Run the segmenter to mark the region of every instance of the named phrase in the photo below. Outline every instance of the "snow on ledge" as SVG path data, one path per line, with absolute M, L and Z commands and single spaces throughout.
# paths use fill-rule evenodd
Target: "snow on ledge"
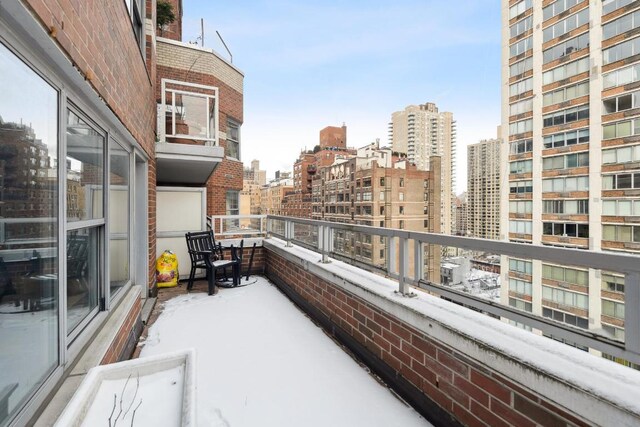
M 581 415 L 586 419 L 601 425 L 637 425 L 640 414 L 640 372 L 555 341 L 515 327 L 501 321 L 419 291 L 417 297 L 411 299 L 393 292 L 399 288 L 397 282 L 334 259 L 328 264 L 321 263 L 321 254 L 297 246 L 286 247 L 284 242 L 274 237 L 264 241 L 265 249 L 270 250 L 310 272 L 363 299 L 438 341 L 496 371 L 512 381 L 532 390 L 563 406 L 567 410 Z

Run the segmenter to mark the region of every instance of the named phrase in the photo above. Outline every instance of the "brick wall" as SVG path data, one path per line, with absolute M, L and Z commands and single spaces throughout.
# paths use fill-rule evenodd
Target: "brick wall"
M 142 331 L 141 310 L 141 299 L 137 298 L 134 304 L 128 314 L 125 321 L 120 327 L 117 334 L 113 340 L 101 362 L 100 365 L 108 364 L 130 359 L 135 347 L 136 342 Z
M 335 335 L 348 337 L 347 347 L 373 362 L 368 364 L 390 385 L 426 417 L 436 424 L 446 424 L 456 421 L 462 425 L 475 426 L 581 426 L 590 424 L 577 415 L 566 412 L 547 399 L 514 383 L 500 374 L 485 367 L 377 307 L 321 278 L 266 248 L 265 252 L 266 276 L 287 293 L 301 299 L 303 307 L 306 303 L 322 325 Z

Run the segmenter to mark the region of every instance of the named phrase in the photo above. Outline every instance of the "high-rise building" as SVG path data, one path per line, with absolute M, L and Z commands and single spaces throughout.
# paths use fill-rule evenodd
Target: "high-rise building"
M 433 155 L 441 157 L 441 182 L 442 193 L 441 204 L 441 231 L 446 234 L 455 234 L 454 191 L 456 136 L 456 123 L 451 112 L 440 112 L 434 103 L 427 103 L 419 105 L 409 105 L 402 111 L 393 112 L 389 127 L 389 137 L 393 151 L 405 155 L 410 162 L 415 164 L 419 170 L 429 170 L 430 159 Z
M 251 168 L 244 168 L 244 182 L 249 181 L 258 185 L 262 186 L 266 184 L 266 171 L 260 169 L 259 160 L 254 159 L 251 163 Z
M 500 171 L 501 165 L 500 161 L 501 139 L 491 139 L 467 146 L 467 190 L 466 199 L 467 213 L 466 217 L 467 227 L 467 234 L 472 237 L 491 239 L 499 239 L 500 221 Z
M 418 231 L 439 232 L 440 220 L 440 158 L 432 155 L 430 171 L 419 170 L 405 159 L 394 156 L 391 149 L 380 149 L 377 142 L 357 150 L 357 155 L 349 159 L 339 159 L 332 165 L 320 168 L 316 177 L 313 181 L 313 218 L 337 222 L 391 228 L 397 228 Z M 389 243 L 384 239 L 373 239 L 369 236 L 354 237 L 338 231 L 333 248 L 339 253 L 345 253 L 358 260 L 379 266 L 385 266 Z M 424 266 L 425 277 L 434 282 L 440 280 L 440 252 L 425 250 Z M 413 271 L 414 266 L 409 264 L 409 271 Z
M 455 234 L 461 236 L 467 236 L 467 192 L 465 191 L 457 196 L 455 200 L 455 223 L 456 225 Z
M 327 126 L 320 131 L 320 139 L 319 144 L 321 149 L 333 148 L 346 149 L 347 145 L 347 126 L 343 123 L 342 127 Z
M 502 236 L 512 241 L 597 250 L 640 252 L 640 226 L 635 225 L 640 215 L 640 148 L 638 136 L 640 132 L 640 93 L 637 89 L 640 76 L 639 38 L 640 4 L 629 0 L 535 2 L 531 0 L 517 2 L 502 0 L 502 39 L 502 114 L 505 166 L 502 207 Z M 503 279 L 502 300 L 509 305 L 582 328 L 596 331 L 617 339 L 624 339 L 624 281 L 618 272 L 588 270 L 527 260 L 505 259 L 503 263 Z

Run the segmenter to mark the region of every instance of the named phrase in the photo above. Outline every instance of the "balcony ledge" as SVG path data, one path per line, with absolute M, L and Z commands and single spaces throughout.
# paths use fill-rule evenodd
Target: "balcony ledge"
M 158 143 L 156 146 L 156 170 L 157 176 L 156 181 L 160 184 L 181 184 L 204 185 L 207 181 L 217 166 L 224 158 L 224 148 L 219 146 L 209 146 L 189 144 L 165 143 Z
M 566 411 L 575 414 L 598 425 L 636 425 L 640 416 L 640 404 L 635 397 L 640 391 L 640 373 L 615 363 L 543 337 L 419 291 L 416 298 L 408 298 L 395 293 L 397 282 L 365 271 L 340 261 L 334 260 L 327 264 L 320 263 L 320 254 L 298 247 L 286 247 L 283 241 L 273 238 L 264 241 L 265 250 L 355 296 L 376 307 L 475 362 L 480 366 L 493 370 L 526 390 L 531 390 Z

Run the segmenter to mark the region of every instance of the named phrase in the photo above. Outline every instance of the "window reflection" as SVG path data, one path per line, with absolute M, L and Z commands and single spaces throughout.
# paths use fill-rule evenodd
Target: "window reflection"
M 89 228 L 71 231 L 67 233 L 67 333 L 71 332 L 98 307 L 99 262 L 98 227 Z
M 57 214 L 58 184 L 57 161 L 58 139 L 57 135 L 58 93 L 0 43 L 0 169 L 0 343 L 0 390 L 8 400 L 8 407 L 0 408 L 0 425 L 4 425 L 43 382 L 58 364 L 59 335 L 58 330 Z
M 67 128 L 67 221 L 74 221 L 103 218 L 103 200 L 104 136 L 73 112 L 69 110 Z

